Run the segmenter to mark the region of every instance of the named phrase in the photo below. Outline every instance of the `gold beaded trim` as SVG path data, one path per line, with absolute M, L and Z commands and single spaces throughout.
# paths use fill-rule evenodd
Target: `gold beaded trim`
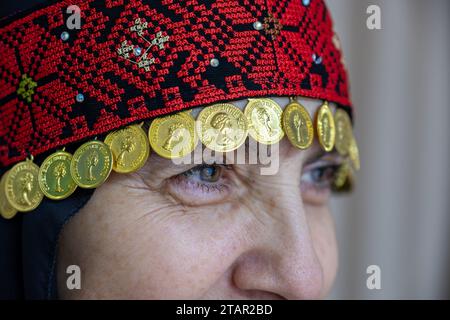
M 40 167 L 34 163 L 32 157 L 15 165 L 0 178 L 0 215 L 6 219 L 11 219 L 19 212 L 28 212 L 38 207 L 44 197 L 54 200 L 60 200 L 69 197 L 77 187 L 86 188 L 97 188 L 106 181 L 112 170 L 121 173 L 130 173 L 139 170 L 146 162 L 152 148 L 159 156 L 169 159 L 181 158 L 191 153 L 196 147 L 199 141 L 208 148 L 217 152 L 227 152 L 238 149 L 249 136 L 259 143 L 269 145 L 279 142 L 285 136 L 297 149 L 306 149 L 310 147 L 315 136 L 324 151 L 329 152 L 334 149 L 347 160 L 338 170 L 333 185 L 335 191 L 347 190 L 351 188 L 353 180 L 353 170 L 359 170 L 359 151 L 353 134 L 351 120 L 345 110 L 339 109 L 333 114 L 326 101 L 318 108 L 313 120 L 304 106 L 292 97 L 284 110 L 273 100 L 267 98 L 249 99 L 243 112 L 232 103 L 220 103 L 202 109 L 195 120 L 190 111 L 183 111 L 173 115 L 153 119 L 146 134 L 142 125 L 131 125 L 108 134 L 104 141 L 92 140 L 81 145 L 73 155 L 64 150 L 59 150 L 47 157 L 42 163 Z

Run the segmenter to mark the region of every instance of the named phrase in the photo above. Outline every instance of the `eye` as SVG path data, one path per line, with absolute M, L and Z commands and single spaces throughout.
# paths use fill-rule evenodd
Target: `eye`
M 319 188 L 330 188 L 335 176 L 336 172 L 339 167 L 338 165 L 327 165 L 315 168 L 314 168 L 303 174 L 302 179 L 303 182 L 314 184 L 314 187 Z
M 213 165 L 202 164 L 188 170 L 169 179 L 169 192 L 178 199 L 184 203 L 197 205 L 202 204 L 208 204 L 219 201 L 225 200 L 227 196 L 231 193 L 231 185 L 230 180 L 225 173 L 226 166 L 213 164 Z
M 339 164 L 321 161 L 317 161 L 319 163 L 311 165 L 308 169 L 307 167 L 301 177 L 301 185 L 302 197 L 307 203 L 308 201 L 314 204 L 321 204 L 325 203 L 328 199 L 330 194 L 332 184 L 335 178 L 337 171 L 339 167 Z

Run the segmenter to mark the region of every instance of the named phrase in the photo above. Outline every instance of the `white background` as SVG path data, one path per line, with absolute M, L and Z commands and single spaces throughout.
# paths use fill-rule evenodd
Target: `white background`
M 335 286 L 330 298 L 386 299 L 410 298 L 415 299 L 450 298 L 450 84 L 449 80 L 450 38 L 450 0 L 388 0 L 384 1 L 346 0 L 327 0 L 340 39 L 350 74 L 351 91 L 356 111 L 356 135 L 360 145 L 362 169 L 358 174 L 355 192 L 350 196 L 337 198 L 332 201 L 336 220 L 340 254 L 340 267 Z M 382 30 L 369 31 L 366 26 L 366 9 L 371 3 L 381 7 Z M 372 263 L 381 267 L 381 290 L 368 290 L 366 286 L 366 267 Z

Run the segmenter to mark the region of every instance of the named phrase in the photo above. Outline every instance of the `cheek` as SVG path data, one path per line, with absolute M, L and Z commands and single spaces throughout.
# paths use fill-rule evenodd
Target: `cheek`
M 317 206 L 305 205 L 306 216 L 311 234 L 314 249 L 316 253 L 323 270 L 324 278 L 324 286 L 322 296 L 326 296 L 330 290 L 334 281 L 337 272 L 338 262 L 338 253 L 334 221 L 328 206 L 325 205 L 321 206 Z
M 92 296 L 137 298 L 142 299 L 180 298 L 195 299 L 200 297 L 224 275 L 235 259 L 235 255 L 240 245 L 239 235 L 242 231 L 238 222 L 238 214 L 230 213 L 231 208 L 219 205 L 209 208 L 197 209 L 177 205 L 159 193 L 146 190 L 127 192 L 126 182 L 118 183 L 105 185 L 98 189 L 85 208 L 79 212 L 63 231 L 60 251 L 63 264 L 78 264 L 84 273 L 85 283 L 83 287 L 86 297 Z
M 181 212 L 177 212 L 177 206 L 165 212 L 166 217 L 161 220 L 150 216 L 143 221 L 137 236 L 146 245 L 141 245 L 137 255 L 141 256 L 140 263 L 143 267 L 138 278 L 148 280 L 141 283 L 139 290 L 146 296 L 150 295 L 154 298 L 198 299 L 214 285 L 228 269 L 235 259 L 235 253 L 239 245 L 238 240 L 238 232 L 223 216 L 230 213 L 217 206 L 213 210 L 185 209 Z M 130 241 L 128 247 L 137 246 Z M 135 259 L 128 255 L 127 259 Z

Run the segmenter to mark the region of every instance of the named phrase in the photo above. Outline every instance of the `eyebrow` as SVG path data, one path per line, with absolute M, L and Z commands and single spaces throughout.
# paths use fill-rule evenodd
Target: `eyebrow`
M 310 155 L 308 157 L 304 164 L 305 166 L 315 162 L 323 158 L 330 158 L 334 160 L 338 160 L 342 158 L 341 157 L 337 151 L 335 150 L 328 152 L 325 151 L 317 145 L 317 146 L 311 148 L 316 148 L 316 150 Z

